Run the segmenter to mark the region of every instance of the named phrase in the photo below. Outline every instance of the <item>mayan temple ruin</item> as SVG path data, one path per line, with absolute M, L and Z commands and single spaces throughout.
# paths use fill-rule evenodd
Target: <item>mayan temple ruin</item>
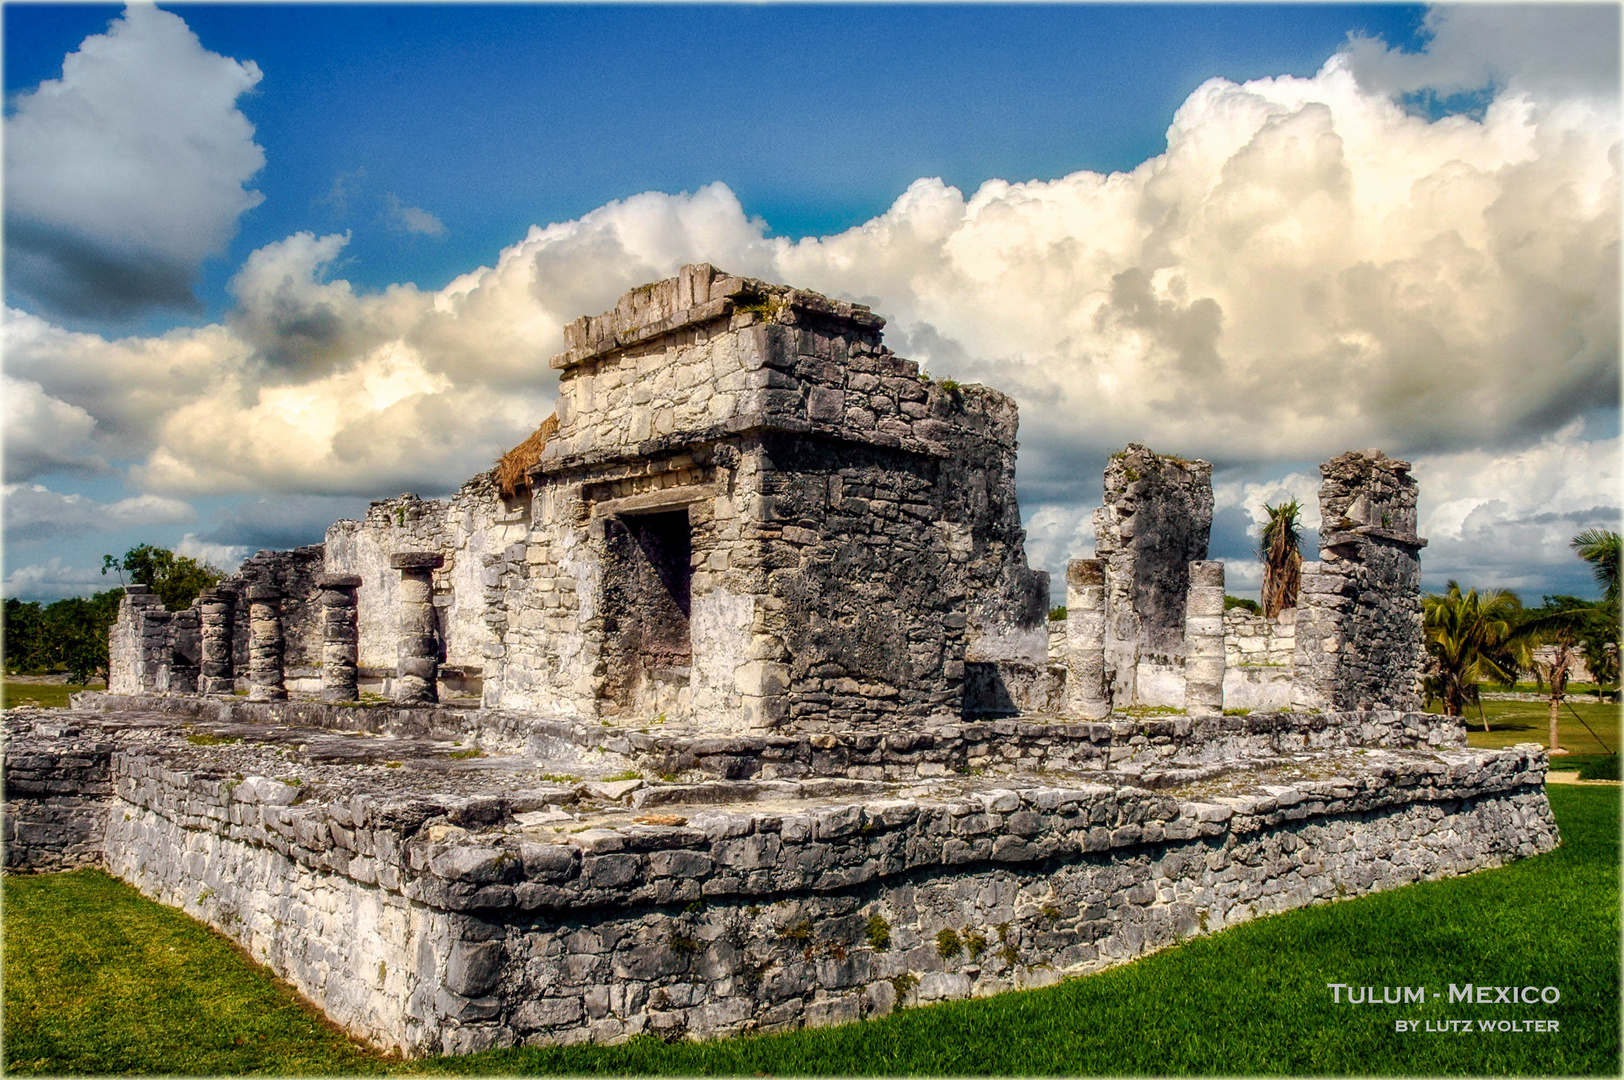
M 1066 566 L 1064 622 L 1049 622 L 1049 575 L 1028 568 L 1016 491 L 1017 405 L 996 389 L 933 381 L 882 343 L 884 320 L 865 307 L 695 264 L 566 327 L 556 410 L 524 444 L 444 501 L 399 495 L 329 528 L 322 545 L 258 554 L 182 612 L 131 586 L 112 633 L 109 690 L 79 695 L 72 710 L 6 714 L 6 867 L 15 870 L 97 865 L 230 936 L 358 1037 L 409 1054 L 780 1030 L 881 1016 L 900 1006 L 1049 984 L 1272 912 L 1498 865 L 1555 847 L 1542 747 L 1469 751 L 1460 720 L 1420 712 L 1421 623 L 1417 483 L 1407 463 L 1367 449 L 1321 465 L 1319 558 L 1303 564 L 1299 604 L 1272 619 L 1225 610 L 1225 565 L 1208 559 L 1213 467 L 1131 445 L 1107 463 L 1094 552 Z

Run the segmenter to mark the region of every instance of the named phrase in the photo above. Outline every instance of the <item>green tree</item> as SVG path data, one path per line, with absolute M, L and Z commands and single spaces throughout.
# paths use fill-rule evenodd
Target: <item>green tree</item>
M 99 675 L 105 679 L 108 672 L 109 631 L 116 618 L 123 589 L 114 589 L 83 597 L 66 598 L 42 607 L 39 603 L 7 599 L 4 606 L 6 623 L 5 666 L 7 671 L 66 671 L 70 683 L 86 684 Z
M 1619 533 L 1600 529 L 1588 529 L 1574 536 L 1569 544 L 1581 559 L 1591 564 L 1597 582 L 1603 589 L 1603 602 L 1617 608 L 1620 602 L 1621 537 Z
M 1262 611 L 1265 617 L 1274 618 L 1283 610 L 1296 606 L 1300 584 L 1302 559 L 1299 548 L 1300 540 L 1298 522 L 1301 506 L 1293 499 L 1277 506 L 1264 505 L 1268 519 L 1262 530 L 1259 553 L 1263 562 Z
M 1546 596 L 1541 608 L 1525 610 L 1519 617 L 1516 626 L 1506 642 L 1506 649 L 1514 667 L 1533 672 L 1539 685 L 1545 688 L 1549 699 L 1549 752 L 1560 753 L 1558 722 L 1569 679 L 1579 659 L 1585 628 L 1597 615 L 1599 605 L 1572 597 Z
M 129 549 L 122 558 L 104 555 L 102 574 L 117 571 L 122 584 L 127 573 L 129 582 L 148 586 L 169 611 L 186 609 L 200 593 L 222 581 L 226 575 L 223 570 L 163 548 L 143 544 Z
M 13 597 L 4 599 L 3 634 L 4 665 L 7 672 L 24 672 L 34 670 L 41 666 L 39 654 L 43 643 L 44 616 L 39 602 L 25 602 Z
M 1621 628 L 1620 585 L 1621 543 L 1619 532 L 1590 528 L 1571 538 L 1570 545 L 1579 557 L 1590 564 L 1598 584 L 1603 589 L 1603 598 L 1579 632 L 1579 650 L 1598 687 L 1598 694 L 1606 687 L 1618 688 L 1620 681 L 1620 646 Z
M 1475 589 L 1462 592 L 1457 582 L 1450 580 L 1444 594 L 1427 594 L 1423 599 L 1425 645 L 1429 658 L 1426 686 L 1428 699 L 1441 699 L 1446 716 L 1463 716 L 1465 704 L 1476 699 L 1478 683 L 1487 679 L 1508 684 L 1515 681 L 1516 666 L 1507 652 L 1507 644 L 1516 627 L 1522 604 L 1515 594 L 1504 590 L 1488 590 L 1481 594 Z
M 84 684 L 99 676 L 104 679 L 109 675 L 109 636 L 111 627 L 116 620 L 124 589 L 114 589 L 97 593 L 89 597 L 74 597 L 55 602 L 45 609 L 48 636 L 54 655 L 52 664 L 66 668 L 69 682 Z

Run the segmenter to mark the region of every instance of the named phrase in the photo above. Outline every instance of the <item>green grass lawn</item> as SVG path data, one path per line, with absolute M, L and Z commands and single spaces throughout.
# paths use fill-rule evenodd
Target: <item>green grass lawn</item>
M 1482 718 L 1477 705 L 1468 706 L 1465 717 L 1468 745 L 1481 748 L 1499 748 L 1527 742 L 1549 743 L 1549 704 L 1544 701 L 1492 701 L 1481 701 Z M 1559 715 L 1559 743 L 1574 755 L 1601 755 L 1619 750 L 1621 743 L 1621 717 L 1624 713 L 1620 706 L 1569 696 Z M 1483 731 L 1483 717 L 1488 721 L 1490 731 Z M 1441 708 L 1435 703 L 1428 711 L 1438 713 Z M 1557 767 L 1565 767 L 1564 761 L 1556 760 Z
M 1261 919 L 1103 973 L 1043 990 L 902 1011 L 884 1020 L 784 1035 L 674 1045 L 642 1038 L 620 1046 L 522 1049 L 401 1063 L 368 1053 L 338 1035 L 213 933 L 96 872 L 5 879 L 5 1070 L 20 1073 L 630 1073 L 756 1075 L 997 1074 L 1475 1074 L 1618 1075 L 1619 1069 L 1619 789 L 1552 788 L 1550 794 L 1565 836 L 1561 850 L 1505 868 Z M 1394 1031 L 1396 1019 L 1557 1019 L 1559 1032 L 1443 1034 Z M 1466 983 L 1560 988 L 1555 1006 L 1449 1005 L 1448 985 Z M 1328 982 L 1374 987 L 1426 985 L 1444 998 L 1406 1006 L 1332 1004 Z
M 105 683 L 93 683 L 87 686 L 46 683 L 18 682 L 6 681 L 0 685 L 0 707 L 7 708 L 24 705 L 53 708 L 67 708 L 70 703 L 69 699 L 72 694 L 87 690 L 105 690 Z

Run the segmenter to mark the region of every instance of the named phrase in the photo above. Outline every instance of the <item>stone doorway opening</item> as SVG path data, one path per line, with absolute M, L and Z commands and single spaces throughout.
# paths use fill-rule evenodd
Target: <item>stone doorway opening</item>
M 605 520 L 606 553 L 605 580 L 606 681 L 603 693 L 610 711 L 678 712 L 685 706 L 692 665 L 692 643 L 690 625 L 692 570 L 692 536 L 686 508 L 668 511 L 618 515 Z

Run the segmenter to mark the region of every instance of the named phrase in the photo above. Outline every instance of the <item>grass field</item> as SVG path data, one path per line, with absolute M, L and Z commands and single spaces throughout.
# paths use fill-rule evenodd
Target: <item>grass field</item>
M 41 708 L 67 708 L 69 698 L 82 690 L 107 690 L 107 682 L 94 682 L 86 687 L 79 685 L 64 685 L 59 682 L 13 682 L 6 680 L 0 687 L 0 708 L 12 708 L 17 705 L 35 705 Z
M 1619 1071 L 1619 790 L 1612 787 L 1550 789 L 1565 841 L 1561 850 L 1505 868 L 1262 919 L 1101 974 L 1042 990 L 902 1011 L 888 1018 L 839 1028 L 695 1044 L 639 1039 L 617 1047 L 534 1048 L 408 1062 L 388 1061 L 342 1038 L 220 938 L 178 913 L 144 901 L 122 884 L 95 872 L 4 879 L 4 1069 L 17 1073 L 623 1073 L 753 1075 L 1000 1074 L 1436 1074 L 1617 1075 Z M 1559 1004 L 1535 1006 L 1447 1004 L 1448 986 L 1465 983 L 1559 988 Z M 1394 1020 L 1558 1020 L 1557 1033 L 1396 1033 Z M 1376 987 L 1426 985 L 1443 999 L 1405 1006 L 1332 1004 L 1327 982 Z
M 93 683 L 88 686 L 51 683 L 5 681 L 0 687 L 0 707 L 7 708 L 24 705 L 53 708 L 67 708 L 71 695 L 85 690 L 105 690 L 105 683 Z
M 1481 702 L 1483 716 L 1487 718 L 1490 730 L 1485 733 L 1477 705 L 1469 706 L 1465 716 L 1468 744 L 1473 747 L 1498 748 L 1528 742 L 1547 744 L 1549 731 L 1549 704 L 1544 701 L 1491 701 Z M 1621 744 L 1621 717 L 1624 713 L 1619 706 L 1569 696 L 1559 715 L 1559 738 L 1561 745 L 1575 755 L 1600 755 L 1618 751 Z M 1438 712 L 1440 707 L 1435 705 L 1427 711 Z M 1556 760 L 1555 765 L 1563 768 L 1563 761 Z

